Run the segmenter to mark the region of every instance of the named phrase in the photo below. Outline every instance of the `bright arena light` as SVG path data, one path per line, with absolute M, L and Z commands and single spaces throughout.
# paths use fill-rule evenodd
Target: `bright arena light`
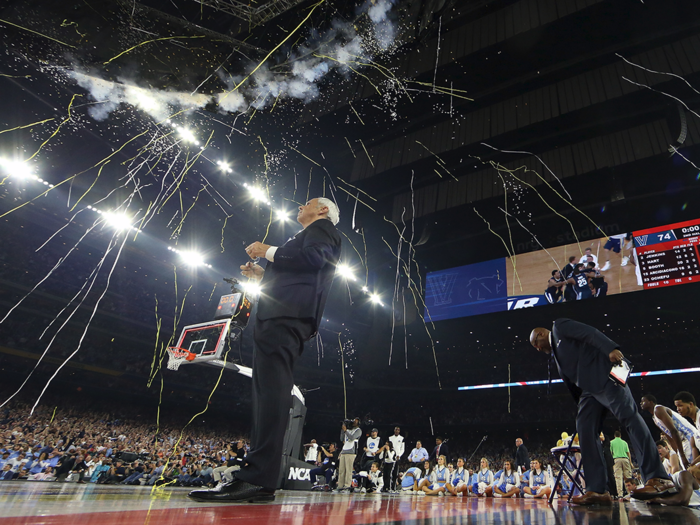
M 132 228 L 131 219 L 123 213 L 104 212 L 101 213 L 105 220 L 106 224 L 119 231 Z
M 371 293 L 373 294 L 370 294 L 370 299 L 372 303 L 382 305 L 383 307 L 383 304 L 379 295 L 375 293 Z
M 0 166 L 5 173 L 12 178 L 23 179 L 32 179 L 37 180 L 38 178 L 33 173 L 32 167 L 25 162 L 3 158 L 0 158 Z
M 181 137 L 187 142 L 193 143 L 197 143 L 197 140 L 195 136 L 191 130 L 187 128 L 180 126 L 176 127 L 176 128 Z
M 336 269 L 336 273 L 341 276 L 348 280 L 355 281 L 356 279 L 355 275 L 353 274 L 352 269 L 348 266 L 344 264 L 339 264 Z
M 188 265 L 193 267 L 197 266 L 201 266 L 205 265 L 204 257 L 200 254 L 196 252 L 192 251 L 180 251 L 179 254 L 183 262 Z
M 267 198 L 267 194 L 263 189 L 245 184 L 244 186 L 247 188 L 254 200 L 264 202 L 269 205 L 270 201 Z
M 276 210 L 276 214 L 277 220 L 282 221 L 280 222 L 285 222 L 289 219 L 289 215 L 287 211 L 283 210 Z
M 203 255 L 193 251 L 182 251 L 175 248 L 169 246 L 167 249 L 179 255 L 183 263 L 188 266 L 193 267 L 203 266 L 209 268 L 213 266 L 205 262 Z
M 230 173 L 233 171 L 229 164 L 223 161 L 217 161 L 217 165 L 221 171 L 225 172 L 226 173 Z
M 252 282 L 241 283 L 241 285 L 246 294 L 256 297 L 260 295 L 262 289 L 259 283 L 250 281 Z
M 367 286 L 363 286 L 362 288 L 362 292 L 367 293 L 369 292 L 369 290 Z

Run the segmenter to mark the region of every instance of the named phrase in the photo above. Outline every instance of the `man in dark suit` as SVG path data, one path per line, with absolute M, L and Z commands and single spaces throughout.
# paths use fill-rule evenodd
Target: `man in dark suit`
M 528 451 L 526 447 L 523 443 L 522 438 L 517 438 L 516 441 L 515 468 L 520 467 L 523 472 L 527 471 L 529 468 L 530 460 Z
M 612 504 L 611 496 L 607 491 L 608 482 L 607 469 L 599 436 L 607 411 L 611 412 L 626 429 L 640 459 L 640 470 L 646 482 L 645 486 L 632 494 L 637 500 L 670 495 L 675 489 L 661 462 L 652 436 L 640 414 L 628 387 L 616 384 L 609 377 L 613 364 L 619 364 L 623 358 L 619 345 L 591 326 L 568 319 L 557 319 L 551 331 L 544 328 L 536 328 L 531 332 L 530 342 L 537 350 L 552 355 L 562 379 L 571 392 L 578 405 L 577 425 L 587 489 L 586 494 L 572 498 L 572 502 L 579 505 Z
M 316 198 L 299 207 L 297 221 L 305 228 L 279 248 L 256 242 L 246 248 L 247 255 L 253 259 L 265 257 L 269 262 L 265 268 L 250 262 L 240 268 L 244 276 L 261 281 L 262 290 L 258 305 L 254 329 L 255 352 L 253 361 L 251 450 L 246 457 L 246 465 L 236 473 L 234 481 L 209 490 L 193 491 L 190 496 L 201 501 L 273 501 L 281 463 L 284 436 L 291 402 L 294 363 L 302 353 L 304 343 L 317 332 L 340 255 L 341 239 L 336 227 L 339 217 L 337 206 L 330 199 Z
M 440 455 L 444 455 L 449 462 L 449 450 L 447 444 L 443 442 L 443 438 L 438 436 L 436 439 L 436 445 L 428 458 L 432 461 L 437 462 L 437 460 Z

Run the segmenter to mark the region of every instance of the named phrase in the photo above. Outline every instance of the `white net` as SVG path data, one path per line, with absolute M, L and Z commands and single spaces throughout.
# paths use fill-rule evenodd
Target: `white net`
M 186 361 L 189 354 L 189 352 L 176 348 L 168 348 L 167 351 L 169 355 L 167 365 L 167 369 L 177 371 L 182 363 Z

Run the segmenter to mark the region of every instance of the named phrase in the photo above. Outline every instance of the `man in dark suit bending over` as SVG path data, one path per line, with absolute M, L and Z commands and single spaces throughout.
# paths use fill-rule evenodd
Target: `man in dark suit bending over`
M 583 466 L 587 486 L 586 494 L 572 498 L 572 502 L 581 505 L 612 505 L 612 500 L 608 490 L 607 470 L 599 437 L 607 411 L 611 412 L 626 429 L 640 460 L 640 470 L 646 482 L 644 487 L 633 492 L 631 496 L 641 499 L 669 496 L 675 489 L 660 460 L 655 443 L 647 426 L 639 413 L 628 386 L 621 386 L 613 382 L 609 376 L 613 364 L 620 363 L 623 358 L 619 345 L 591 326 L 568 319 L 557 319 L 551 331 L 544 328 L 535 328 L 530 334 L 530 342 L 537 350 L 551 355 L 556 363 L 560 376 L 571 392 L 578 405 L 576 425 L 579 436 Z
M 291 402 L 294 363 L 302 353 L 304 343 L 317 332 L 341 252 L 341 237 L 335 226 L 339 219 L 338 207 L 326 198 L 316 198 L 299 207 L 297 221 L 305 228 L 279 248 L 256 242 L 245 249 L 251 259 L 265 258 L 269 261 L 265 269 L 251 262 L 241 267 L 243 276 L 263 282 L 254 329 L 255 352 L 253 361 L 251 450 L 246 457 L 246 465 L 236 473 L 234 481 L 209 490 L 193 491 L 190 496 L 201 501 L 273 501 L 281 463 L 284 436 Z

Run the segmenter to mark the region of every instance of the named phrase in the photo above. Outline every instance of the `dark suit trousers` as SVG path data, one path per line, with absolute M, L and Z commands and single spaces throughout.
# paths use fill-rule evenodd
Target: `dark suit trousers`
M 247 465 L 236 473 L 236 478 L 267 488 L 276 488 L 281 465 L 284 437 L 292 403 L 293 373 L 294 363 L 302 354 L 304 342 L 313 335 L 312 320 L 289 318 L 274 318 L 267 320 L 257 320 L 254 329 L 255 350 L 252 371 L 252 416 L 251 449 L 245 460 Z
M 646 424 L 638 411 L 637 406 L 628 387 L 617 386 L 612 381 L 608 381 L 602 391 L 594 394 L 584 391 L 580 398 L 576 425 L 578 431 L 587 490 L 604 494 L 608 486 L 608 472 L 599 436 L 608 409 L 627 431 L 634 449 L 640 462 L 639 467 L 645 481 L 652 478 L 668 478 L 659 457 L 654 440 Z

